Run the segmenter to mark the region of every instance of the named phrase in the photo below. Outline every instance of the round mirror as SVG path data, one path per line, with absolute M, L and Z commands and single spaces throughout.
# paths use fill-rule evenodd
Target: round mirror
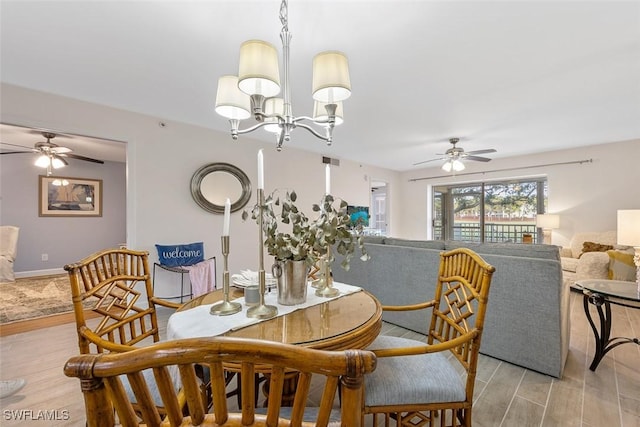
M 243 208 L 249 202 L 251 195 L 251 184 L 246 174 L 241 170 L 235 166 L 227 163 L 211 163 L 199 168 L 194 174 L 191 180 L 191 193 L 193 198 L 198 205 L 207 211 L 214 213 L 224 213 L 224 205 L 228 197 L 231 201 L 231 211 L 234 212 Z

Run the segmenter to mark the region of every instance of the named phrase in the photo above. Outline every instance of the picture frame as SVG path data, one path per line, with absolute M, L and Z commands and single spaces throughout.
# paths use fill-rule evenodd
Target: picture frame
M 71 177 L 49 176 L 39 175 L 39 217 L 102 217 L 102 179 L 94 179 Z

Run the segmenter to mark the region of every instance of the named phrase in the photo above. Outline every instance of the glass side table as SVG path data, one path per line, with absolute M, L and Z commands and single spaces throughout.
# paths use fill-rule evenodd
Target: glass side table
M 584 297 L 583 304 L 586 316 L 593 331 L 595 340 L 595 354 L 589 369 L 593 372 L 607 352 L 622 344 L 633 343 L 640 346 L 640 338 L 616 337 L 610 338 L 612 320 L 610 304 L 613 304 L 636 309 L 640 309 L 640 296 L 636 283 L 632 282 L 598 279 L 591 280 L 580 280 L 575 283 L 582 289 Z M 597 310 L 599 321 L 599 330 L 592 317 L 589 308 L 589 304 L 594 305 Z

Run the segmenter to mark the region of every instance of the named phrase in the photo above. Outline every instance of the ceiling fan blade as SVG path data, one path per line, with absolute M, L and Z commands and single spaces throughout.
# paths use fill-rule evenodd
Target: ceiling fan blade
M 1 145 L 5 145 L 7 146 L 18 147 L 27 150 L 29 150 L 29 152 L 34 152 L 38 151 L 36 150 L 32 147 L 25 146 L 14 144 L 4 142 L 0 142 Z
M 72 150 L 70 148 L 59 146 L 55 147 L 50 150 L 55 154 L 59 154 L 70 153 Z
M 31 154 L 31 152 L 27 151 L 2 151 L 0 154 Z
M 437 159 L 432 159 L 419 162 L 413 164 L 414 166 L 430 162 L 443 160 L 443 158 L 435 158 Z
M 470 155 L 479 154 L 485 154 L 497 152 L 497 150 L 493 149 L 485 149 L 481 150 L 478 150 L 465 152 L 465 153 Z
M 489 162 L 491 159 L 486 157 L 474 156 L 466 156 L 465 155 L 464 160 L 469 160 L 485 162 Z
M 104 164 L 104 161 L 83 156 L 75 154 L 67 153 L 55 153 L 60 157 L 64 157 L 73 158 L 75 159 L 87 161 L 100 164 Z

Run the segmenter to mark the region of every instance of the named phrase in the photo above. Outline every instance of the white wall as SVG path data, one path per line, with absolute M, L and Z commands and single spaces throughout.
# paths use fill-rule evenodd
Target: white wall
M 487 163 L 467 162 L 467 168 L 461 175 L 440 177 L 447 174 L 437 167 L 402 173 L 398 203 L 402 206 L 411 206 L 411 209 L 402 209 L 402 220 L 398 222 L 394 234 L 399 237 L 412 238 L 426 238 L 428 226 L 427 215 L 428 207 L 427 192 L 435 185 L 497 180 L 502 179 L 546 176 L 548 180 L 548 212 L 560 214 L 560 228 L 552 232 L 552 244 L 567 245 L 574 232 L 616 230 L 616 210 L 621 209 L 640 209 L 640 139 L 624 142 L 612 143 L 503 159 L 495 159 Z M 581 160 L 593 160 L 583 164 L 558 164 Z M 532 168 L 539 165 L 550 165 Z
M 265 188 L 268 193 L 276 188 L 294 188 L 298 194 L 300 205 L 311 213 L 311 204 L 319 201 L 325 189 L 325 170 L 321 155 L 295 149 L 295 135 L 279 154 L 273 144 L 260 142 L 244 136 L 234 142 L 228 134 L 190 125 L 115 109 L 9 85 L 2 84 L 0 121 L 23 126 L 36 127 L 127 142 L 127 242 L 130 247 L 150 251 L 153 260 L 156 256 L 154 243 L 166 244 L 205 241 L 205 255 L 218 257 L 218 269 L 222 269 L 220 238 L 223 217 L 204 211 L 194 202 L 190 193 L 190 181 L 194 172 L 204 164 L 215 162 L 228 162 L 245 171 L 255 187 L 257 171 L 257 150 L 264 147 L 265 167 Z M 371 177 L 388 182 L 392 192 L 399 184 L 399 173 L 383 169 L 341 160 L 341 165 L 332 169 L 332 193 L 355 205 L 369 205 Z M 229 261 L 231 273 L 247 268 L 258 269 L 257 225 L 250 221 L 242 223 L 240 210 L 231 216 L 231 252 Z M 325 155 L 332 158 L 331 147 L 327 147 Z M 212 120 L 221 120 L 211 111 Z M 272 260 L 265 259 L 266 266 L 271 266 Z M 158 125 L 160 120 L 166 123 L 165 128 Z M 392 231 L 396 224 L 392 221 L 390 225 Z M 255 203 L 255 195 L 250 203 Z
M 186 124 L 174 122 L 3 84 L 0 111 L 1 122 L 124 141 L 128 144 L 127 173 L 127 242 L 130 247 L 149 251 L 156 258 L 154 243 L 174 243 L 204 241 L 206 255 L 219 257 L 218 268 L 222 267 L 219 238 L 222 227 L 222 216 L 208 213 L 195 204 L 191 197 L 189 187 L 191 176 L 202 165 L 213 162 L 228 162 L 244 170 L 254 184 L 256 180 L 256 156 L 258 149 L 264 148 L 266 191 L 293 186 L 299 196 L 301 206 L 309 207 L 320 198 L 324 190 L 324 168 L 319 154 L 295 150 L 295 138 L 278 154 L 273 145 L 242 137 L 234 143 L 228 134 Z M 470 163 L 466 171 L 478 174 L 414 181 L 409 179 L 443 175 L 439 167 L 401 173 L 343 160 L 332 172 L 332 192 L 356 205 L 369 205 L 370 179 L 388 182 L 391 201 L 389 234 L 396 237 L 427 238 L 427 193 L 429 186 L 436 184 L 547 175 L 549 182 L 549 212 L 561 214 L 561 228 L 553 233 L 553 243 L 564 245 L 575 231 L 615 229 L 616 209 L 640 209 L 640 167 L 640 140 L 635 140 L 507 159 L 495 159 L 488 164 Z M 232 272 L 247 268 L 257 269 L 257 225 L 251 222 L 242 223 L 239 211 L 232 215 L 230 268 Z M 573 161 L 593 158 L 594 163 L 525 168 L 529 166 Z M 507 168 L 524 168 L 500 172 L 481 172 Z M 167 123 L 166 127 L 158 126 L 160 119 Z M 324 154 L 332 158 L 331 147 Z M 38 250 L 26 256 L 40 256 Z M 220 119 L 212 111 L 212 120 Z M 2 206 L 5 212 L 12 207 Z M 265 259 L 267 267 L 272 260 Z

